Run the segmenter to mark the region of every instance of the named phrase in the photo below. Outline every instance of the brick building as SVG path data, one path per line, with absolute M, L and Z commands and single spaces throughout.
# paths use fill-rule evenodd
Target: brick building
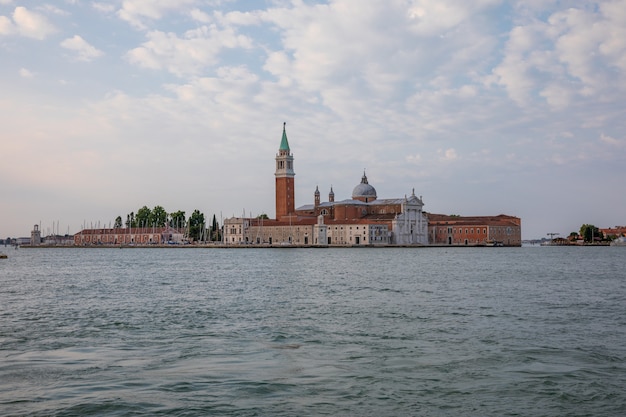
M 599 230 L 603 233 L 604 237 L 608 237 L 617 238 L 624 236 L 626 236 L 626 226 L 616 226 L 612 228 L 600 228 Z
M 171 243 L 182 243 L 184 236 L 183 232 L 168 226 L 166 227 L 153 227 L 109 228 L 85 229 L 74 235 L 74 245 L 79 246 L 107 245 L 110 246 L 133 245 L 157 245 Z
M 429 213 L 429 240 L 431 244 L 442 245 L 485 246 L 521 246 L 521 218 L 506 215 L 490 216 L 453 216 Z
M 224 220 L 224 244 L 258 244 L 281 245 L 288 244 L 311 245 L 424 245 L 428 244 L 427 226 L 428 222 L 422 210 L 423 204 L 421 197 L 416 197 L 414 190 L 409 197 L 389 199 L 378 199 L 376 189 L 369 183 L 365 172 L 353 191 L 351 198 L 337 202 L 331 186 L 327 202 L 321 200 L 318 186 L 313 194 L 313 203 L 296 208 L 294 199 L 295 189 L 294 159 L 289 146 L 285 125 L 283 125 L 282 138 L 276 158 L 276 187 L 275 191 L 276 207 L 276 219 L 256 219 L 236 217 Z

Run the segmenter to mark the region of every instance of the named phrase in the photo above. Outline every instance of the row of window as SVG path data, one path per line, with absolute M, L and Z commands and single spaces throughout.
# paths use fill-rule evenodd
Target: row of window
M 510 227 L 490 227 L 491 235 L 504 234 L 510 235 L 514 230 Z M 447 234 L 457 234 L 457 228 L 449 227 L 447 229 Z M 464 228 L 465 234 L 474 234 L 474 228 Z M 446 232 L 442 227 L 438 229 L 439 234 L 443 234 Z M 476 233 L 481 235 L 481 229 L 476 227 Z M 482 234 L 487 234 L 487 228 L 482 228 Z M 463 228 L 459 228 L 458 231 L 459 233 L 463 233 Z
M 447 233 L 450 234 L 454 234 L 458 233 L 456 228 L 448 227 L 447 229 Z M 465 234 L 468 234 L 468 230 L 472 235 L 474 232 L 474 228 L 465 228 Z M 487 228 L 483 228 L 482 231 L 483 234 L 487 234 Z M 476 233 L 480 234 L 482 229 L 478 228 L 477 227 L 476 232 Z M 439 234 L 444 233 L 444 229 L 439 229 Z M 459 233 L 463 233 L 463 229 L 459 227 Z

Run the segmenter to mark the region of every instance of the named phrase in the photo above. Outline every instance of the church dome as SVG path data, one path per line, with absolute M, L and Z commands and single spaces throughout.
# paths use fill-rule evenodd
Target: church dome
M 360 183 L 353 189 L 352 196 L 353 199 L 360 199 L 365 198 L 368 200 L 373 200 L 377 198 L 375 187 L 369 185 L 365 172 Z

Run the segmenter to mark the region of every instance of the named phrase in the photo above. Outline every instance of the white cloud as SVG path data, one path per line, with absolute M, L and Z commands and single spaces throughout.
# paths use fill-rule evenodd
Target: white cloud
M 514 28 L 510 31 L 503 60 L 493 70 L 496 82 L 505 88 L 510 98 L 521 106 L 526 107 L 537 104 L 537 97 L 543 97 L 548 106 L 556 110 L 562 110 L 570 106 L 580 97 L 592 97 L 597 100 L 606 100 L 607 97 L 626 90 L 626 18 L 623 11 L 626 7 L 626 0 L 601 2 L 598 9 L 583 7 L 577 8 L 571 7 L 565 10 L 552 12 L 545 21 L 536 18 Z
M 567 85 L 563 85 L 555 82 L 554 84 L 546 86 L 540 93 L 540 96 L 544 97 L 547 103 L 551 108 L 560 110 L 561 109 L 565 109 L 572 101 L 575 94 Z
M 0 16 L 0 35 L 11 35 L 17 32 L 17 30 L 10 19 L 5 16 Z
M 50 4 L 44 4 L 42 5 L 37 7 L 37 10 L 43 11 L 47 14 L 55 14 L 61 16 L 69 16 L 70 14 L 69 12 L 63 9 L 62 9 Z M 74 3 L 69 3 L 72 4 Z
M 105 13 L 107 14 L 112 13 L 116 10 L 116 6 L 114 4 L 110 3 L 96 2 L 92 2 L 92 7 L 96 10 L 100 12 Z
M 22 78 L 32 78 L 36 75 L 28 69 L 22 68 L 19 71 L 19 73 Z
M 442 150 L 438 150 L 439 155 L 441 160 L 449 162 L 455 161 L 459 158 L 455 149 L 451 148 L 450 149 Z
M 386 112 L 401 110 L 397 106 L 403 99 L 423 92 L 434 73 L 448 80 L 450 93 L 455 90 L 459 97 L 469 98 L 478 96 L 478 87 L 464 77 L 472 77 L 475 84 L 479 78 L 474 74 L 485 71 L 488 64 L 479 58 L 495 46 L 491 33 L 479 22 L 474 22 L 473 17 L 499 2 L 489 1 L 478 2 L 470 7 L 459 1 L 438 2 L 412 1 L 410 11 L 405 1 L 395 0 L 383 3 L 351 0 L 340 0 L 325 4 L 313 4 L 295 3 L 293 8 L 277 8 L 253 15 L 278 27 L 282 46 L 276 50 L 270 50 L 263 68 L 277 78 L 281 85 L 293 87 L 312 98 L 319 95 L 325 107 L 347 119 L 352 119 L 357 115 L 373 122 L 382 122 Z M 458 76 L 459 69 L 468 75 Z
M 623 146 L 625 142 L 624 140 L 620 140 L 604 134 L 603 132 L 600 136 L 600 141 L 611 146 Z
M 121 8 L 118 12 L 118 16 L 123 20 L 127 21 L 133 26 L 140 29 L 146 29 L 145 20 L 160 20 L 166 13 L 178 10 L 185 11 L 189 5 L 195 4 L 197 0 L 124 0 Z
M 417 164 L 421 162 L 422 158 L 420 154 L 415 154 L 413 155 L 409 155 L 406 157 L 406 161 L 411 164 Z
M 13 20 L 17 33 L 23 36 L 41 40 L 45 39 L 49 35 L 56 32 L 56 28 L 50 23 L 46 17 L 38 13 L 30 11 L 24 7 L 16 7 L 13 14 Z
M 252 41 L 247 37 L 236 34 L 234 30 L 229 28 L 219 29 L 214 24 L 186 32 L 182 38 L 178 37 L 175 33 L 167 33 L 155 31 L 146 34 L 149 40 L 138 47 L 128 52 L 126 56 L 130 62 L 145 68 L 156 69 L 165 69 L 174 74 L 181 76 L 185 74 L 197 74 L 204 68 L 217 63 L 219 54 L 223 49 L 236 48 L 242 48 L 246 49 L 252 47 Z
M 441 0 L 437 1 L 427 0 L 411 0 L 407 13 L 409 20 L 409 27 L 416 33 L 429 36 L 442 34 L 462 23 L 478 10 L 498 4 L 499 0 L 485 0 L 468 2 L 464 0 Z
M 289 86 L 292 82 L 292 77 L 290 76 L 291 70 L 291 61 L 287 55 L 287 54 L 282 51 L 278 51 L 274 52 L 271 52 L 268 56 L 263 67 L 264 70 L 274 75 L 278 78 L 280 84 L 284 86 Z
M 213 20 L 209 14 L 202 11 L 196 8 L 195 8 L 190 12 L 190 16 L 195 20 L 202 23 L 207 24 L 212 22 Z
M 61 42 L 61 47 L 74 51 L 77 55 L 77 59 L 80 61 L 90 61 L 103 55 L 103 52 L 86 42 L 80 35 L 76 35 L 71 38 L 68 38 Z
M 499 84 L 503 86 L 507 91 L 510 98 L 518 104 L 522 106 L 530 102 L 531 98 L 536 82 L 529 74 L 530 66 L 527 56 L 528 51 L 532 50 L 537 42 L 536 37 L 537 28 L 530 26 L 525 27 L 516 27 L 511 30 L 509 34 L 509 40 L 506 47 L 505 56 L 501 64 L 493 70 Z
M 233 11 L 225 14 L 218 12 L 214 13 L 216 21 L 217 20 L 226 26 L 233 25 L 259 25 L 262 21 L 261 16 L 262 14 L 258 12 L 247 12 Z

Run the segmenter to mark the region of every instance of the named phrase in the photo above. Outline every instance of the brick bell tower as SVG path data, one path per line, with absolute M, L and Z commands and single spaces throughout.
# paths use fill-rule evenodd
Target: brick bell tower
M 279 220 L 283 217 L 293 213 L 295 209 L 294 204 L 294 195 L 295 191 L 294 182 L 295 173 L 293 169 L 293 156 L 290 151 L 286 133 L 286 124 L 284 122 L 282 138 L 279 150 L 276 156 L 276 173 L 275 171 L 276 183 L 275 193 L 276 201 L 276 219 Z

